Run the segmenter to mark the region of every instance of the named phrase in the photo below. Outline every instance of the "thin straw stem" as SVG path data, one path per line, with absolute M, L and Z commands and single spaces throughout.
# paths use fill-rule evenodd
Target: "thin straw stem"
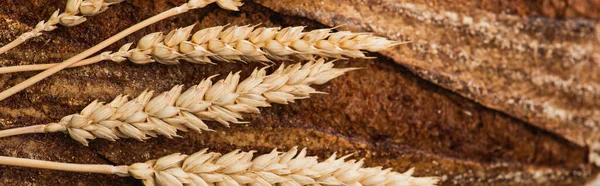
M 0 74 L 29 71 L 34 71 L 45 70 L 53 67 L 61 63 L 50 63 L 48 64 L 44 64 L 24 65 L 16 66 L 4 67 L 0 68 Z M 103 60 L 100 54 L 96 56 L 80 61 L 72 65 L 67 67 L 68 68 L 83 66 L 91 64 L 97 63 Z
M 40 64 L 28 65 L 24 65 L 5 67 L 0 68 L 0 74 L 12 73 L 17 72 L 34 71 L 45 70 L 53 67 L 61 63 L 50 63 L 48 64 Z M 102 61 L 101 55 L 97 55 L 97 56 L 80 61 L 70 66 L 67 67 L 69 68 L 83 66 L 96 63 Z
M 4 156 L 0 156 L 0 164 L 3 165 L 17 166 L 34 168 L 55 170 L 77 172 L 93 173 L 108 174 L 115 174 L 121 176 L 128 176 L 128 166 L 117 166 L 102 164 L 81 164 L 63 163 L 48 161 L 30 159 L 22 158 L 17 158 Z
M 1 101 L 42 80 L 54 74 L 63 69 L 68 67 L 77 62 L 82 60 L 112 44 L 125 37 L 135 32 L 152 24 L 162 20 L 182 13 L 188 10 L 187 5 L 188 4 L 184 4 L 161 13 L 134 25 L 109 38 L 89 49 L 71 58 L 26 80 L 0 93 L 0 101 Z
M 0 130 L 0 138 L 18 135 L 25 134 L 44 133 L 45 133 L 45 129 L 46 125 L 36 125 L 32 126 L 22 127 L 17 128 L 2 130 Z
M 4 46 L 3 45 L 0 49 L 0 54 L 2 54 L 15 47 L 25 42 L 26 40 L 20 37 L 19 38 L 14 40 L 8 44 Z

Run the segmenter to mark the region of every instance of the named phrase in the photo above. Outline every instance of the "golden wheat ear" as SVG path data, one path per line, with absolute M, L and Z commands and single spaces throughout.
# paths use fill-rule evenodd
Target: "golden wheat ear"
M 338 158 L 335 153 L 323 161 L 318 161 L 318 156 L 307 156 L 306 148 L 299 151 L 296 146 L 286 152 L 278 152 L 276 148 L 271 153 L 255 156 L 255 151 L 244 152 L 239 150 L 235 150 L 224 155 L 204 149 L 189 156 L 177 153 L 141 163 L 119 166 L 96 164 L 74 164 L 0 156 L 0 165 L 6 165 L 65 171 L 107 174 L 112 174 L 124 177 L 131 176 L 142 181 L 145 186 L 166 186 L 189 185 L 193 186 L 216 185 L 258 185 L 265 186 L 276 185 L 289 186 L 312 185 L 351 185 L 374 186 L 428 186 L 437 185 L 439 177 L 413 177 L 414 168 L 402 173 L 379 167 L 363 167 L 364 160 L 347 160 L 350 155 L 343 156 Z
M 255 151 L 244 152 L 236 150 L 223 155 L 204 149 L 191 155 L 183 155 L 178 153 L 142 163 L 137 163 L 128 167 L 129 174 L 135 178 L 142 180 L 146 186 L 163 185 L 279 185 L 287 186 L 306 185 L 352 185 L 375 186 L 401 186 L 413 185 L 423 186 L 436 185 L 439 179 L 435 177 L 412 177 L 414 170 L 411 169 L 404 173 L 400 173 L 380 167 L 368 168 L 363 168 L 364 160 L 347 160 L 350 155 L 337 158 L 335 153 L 325 160 L 319 162 L 317 156 L 307 156 L 306 149 L 299 150 L 295 147 L 286 152 L 279 152 L 275 149 L 269 153 L 254 157 Z
M 393 41 L 367 33 L 356 33 L 344 31 L 334 32 L 330 29 L 325 29 L 303 32 L 304 27 L 287 27 L 282 29 L 277 27 L 236 26 L 219 26 L 202 29 L 192 34 L 195 24 L 187 27 L 175 29 L 165 35 L 160 32 L 149 34 L 141 38 L 132 49 L 133 43 L 124 44 L 117 52 L 105 52 L 97 56 L 75 63 L 71 67 L 93 64 L 104 60 L 118 62 L 128 60 L 137 64 L 145 64 L 155 62 L 170 65 L 179 64 L 181 60 L 199 64 L 216 64 L 215 61 L 233 62 L 237 61 L 266 63 L 272 60 L 288 60 L 292 57 L 308 60 L 313 59 L 317 56 L 332 58 L 373 58 L 365 56 L 365 51 L 377 52 L 393 46 L 406 43 Z M 0 74 L 24 71 L 43 70 L 54 66 L 57 64 L 42 64 L 38 65 L 26 65 L 0 68 Z
M 242 6 L 241 0 L 189 0 L 188 2 L 176 7 L 170 9 L 136 24 L 126 29 L 77 55 L 70 58 L 65 61 L 46 70 L 0 93 L 0 101 L 5 99 L 26 88 L 56 73 L 61 70 L 70 66 L 90 56 L 106 47 L 131 34 L 134 32 L 146 27 L 161 20 L 181 14 L 190 10 L 204 7 L 209 4 L 216 3 L 221 7 L 225 9 L 236 11 L 238 10 L 238 6 Z M 99 59 L 103 56 L 96 56 Z
M 190 130 L 198 132 L 207 131 L 212 131 L 203 121 L 216 121 L 226 126 L 232 123 L 246 123 L 241 121 L 244 113 L 260 113 L 259 107 L 269 107 L 272 103 L 287 104 L 295 100 L 308 98 L 310 94 L 321 93 L 310 86 L 323 84 L 356 68 L 334 68 L 333 62 L 326 62 L 323 58 L 303 64 L 299 63 L 285 67 L 283 64 L 272 73 L 267 75 L 266 68 L 255 69 L 251 75 L 245 79 L 240 79 L 239 73 L 230 73 L 226 78 L 213 83 L 212 77 L 206 79 L 184 91 L 181 85 L 175 86 L 170 90 L 153 97 L 153 91 L 145 91 L 136 98 L 129 100 L 127 96 L 120 95 L 108 103 L 94 101 L 84 108 L 81 112 L 63 117 L 59 122 L 0 131 L 0 137 L 31 133 L 60 132 L 68 133 L 71 137 L 84 145 L 88 145 L 88 140 L 97 138 L 101 138 L 113 141 L 120 138 L 133 138 L 139 140 L 143 140 L 160 135 L 170 138 L 178 136 L 177 132 Z
M 80 24 L 86 21 L 86 16 L 93 16 L 103 12 L 107 10 L 110 5 L 117 4 L 125 0 L 68 0 L 66 5 L 65 12 L 59 13 L 61 11 L 58 10 L 53 13 L 47 21 L 41 21 L 35 26 L 33 30 L 22 34 L 19 37 L 8 44 L 0 48 L 0 55 L 19 45 L 32 38 L 40 36 L 44 31 L 51 31 L 56 29 L 58 23 L 65 26 L 75 26 Z

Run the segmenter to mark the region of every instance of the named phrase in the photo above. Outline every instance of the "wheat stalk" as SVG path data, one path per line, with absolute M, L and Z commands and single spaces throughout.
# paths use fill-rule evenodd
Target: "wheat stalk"
M 172 30 L 165 36 L 160 32 L 148 34 L 139 40 L 135 48 L 131 48 L 133 43 L 124 44 L 116 53 L 105 52 L 95 57 L 74 64 L 70 67 L 82 66 L 106 60 L 117 62 L 128 60 L 137 64 L 144 64 L 154 62 L 165 64 L 179 64 L 180 60 L 201 64 L 215 64 L 212 60 L 223 61 L 268 62 L 272 59 L 279 60 L 288 60 L 290 55 L 306 59 L 314 59 L 314 55 L 323 57 L 338 58 L 348 57 L 355 58 L 366 58 L 364 51 L 377 52 L 392 46 L 404 43 L 393 41 L 367 33 L 355 33 L 344 31 L 332 33 L 332 29 L 320 29 L 302 33 L 304 27 L 287 27 L 282 29 L 278 27 L 233 26 L 227 28 L 220 26 L 202 29 L 192 34 L 193 25 L 186 27 Z M 38 65 L 28 65 L 0 68 L 0 74 L 23 71 L 44 70 L 57 64 L 40 64 Z
M 21 34 L 18 38 L 14 40 L 10 43 L 0 48 L 0 55 L 32 38 L 37 37 L 41 35 L 43 31 L 51 31 L 55 29 L 57 24 L 60 24 L 66 26 L 75 26 L 81 24 L 87 20 L 84 16 L 91 16 L 96 15 L 103 12 L 107 10 L 110 5 L 116 4 L 121 2 L 125 0 L 68 0 L 66 5 L 65 12 L 59 14 L 59 10 L 55 11 L 47 21 L 42 21 L 38 22 L 36 26 L 31 31 Z
M 216 121 L 226 126 L 232 123 L 245 123 L 240 121 L 243 113 L 259 113 L 259 107 L 269 107 L 270 103 L 287 104 L 297 99 L 303 99 L 314 93 L 321 93 L 310 86 L 322 84 L 355 68 L 333 68 L 333 62 L 326 62 L 322 58 L 302 65 L 300 63 L 286 67 L 282 65 L 270 75 L 266 75 L 266 68 L 255 69 L 251 76 L 240 82 L 240 73 L 230 74 L 224 79 L 213 84 L 211 78 L 204 79 L 198 84 L 182 92 L 183 85 L 177 86 L 152 98 L 153 91 L 144 91 L 136 99 L 128 100 L 127 96 L 119 95 L 111 102 L 107 104 L 98 101 L 94 101 L 83 109 L 80 113 L 70 115 L 62 118 L 60 122 L 6 130 L 0 132 L 0 137 L 31 133 L 54 132 L 66 132 L 74 139 L 87 146 L 89 139 L 101 138 L 113 141 L 120 138 L 133 138 L 139 140 L 144 140 L 150 136 L 155 137 L 161 135 L 171 138 L 177 135 L 178 130 L 185 131 L 192 130 L 198 132 L 212 130 L 203 122 L 209 120 Z
M 151 160 L 143 163 L 136 163 L 129 166 L 124 165 L 119 166 L 96 164 L 74 164 L 0 156 L 0 164 L 36 168 L 78 172 L 113 174 L 124 177 L 131 176 L 142 181 L 147 186 L 184 186 L 231 185 L 250 185 L 267 186 L 274 185 L 289 186 L 312 185 L 352 185 L 375 186 L 423 186 L 436 185 L 440 179 L 436 177 L 413 177 L 414 168 L 402 173 L 379 167 L 363 168 L 364 160 L 346 160 L 351 154 L 338 158 L 335 153 L 326 160 L 319 162 L 317 156 L 307 156 L 307 151 L 303 148 L 299 153 L 297 146 L 286 152 L 278 152 L 276 148 L 270 153 L 261 155 L 254 158 L 255 151 L 244 152 L 236 150 L 223 155 L 203 149 L 189 156 L 176 153 L 155 160 Z
M 26 88 L 54 74 L 59 71 L 72 65 L 90 56 L 108 46 L 129 35 L 134 32 L 154 23 L 170 17 L 178 15 L 193 9 L 201 8 L 215 2 L 222 8 L 237 11 L 239 6 L 243 4 L 240 0 L 189 0 L 188 2 L 176 7 L 170 9 L 136 24 L 130 27 L 107 39 L 83 52 L 64 61 L 10 88 L 4 91 L 0 92 L 0 101 L 5 99 Z

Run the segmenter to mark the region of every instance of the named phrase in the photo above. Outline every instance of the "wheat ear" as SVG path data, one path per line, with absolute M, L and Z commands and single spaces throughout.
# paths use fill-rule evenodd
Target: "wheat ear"
M 128 169 L 130 175 L 137 179 L 141 179 L 146 186 L 165 185 L 192 185 L 196 186 L 209 185 L 256 185 L 265 186 L 274 185 L 289 186 L 312 185 L 349 185 L 380 186 L 435 185 L 439 179 L 432 177 L 412 177 L 413 169 L 403 173 L 394 172 L 389 169 L 382 169 L 382 167 L 362 168 L 364 160 L 346 160 L 350 155 L 337 158 L 335 153 L 320 163 L 317 156 L 306 156 L 307 152 L 304 148 L 299 153 L 296 146 L 285 153 L 279 152 L 275 149 L 270 153 L 253 158 L 255 151 L 243 152 L 236 150 L 223 155 L 218 153 L 210 152 L 204 149 L 189 156 L 176 153 L 158 159 L 131 165 Z
M 94 57 L 74 64 L 70 67 L 82 66 L 106 60 L 117 62 L 128 60 L 137 64 L 144 64 L 154 62 L 165 64 L 178 64 L 181 60 L 201 64 L 215 64 L 212 60 L 223 61 L 267 62 L 271 59 L 280 60 L 287 60 L 291 55 L 305 59 L 313 59 L 315 55 L 324 57 L 337 58 L 349 57 L 354 58 L 366 58 L 364 51 L 377 52 L 392 46 L 404 43 L 390 40 L 367 33 L 355 33 L 344 31 L 332 33 L 332 29 L 320 29 L 302 33 L 304 27 L 287 27 L 282 29 L 278 27 L 271 28 L 267 27 L 243 26 L 232 26 L 227 28 L 220 26 L 202 29 L 192 34 L 193 25 L 186 27 L 173 30 L 165 36 L 160 32 L 148 34 L 139 40 L 136 47 L 132 49 L 132 43 L 125 44 L 116 53 L 106 52 Z M 40 64 L 38 65 L 26 65 L 0 68 L 0 74 L 23 71 L 44 70 L 57 64 Z
M 88 57 L 134 32 L 146 27 L 154 23 L 170 17 L 178 15 L 193 9 L 201 8 L 216 2 L 221 8 L 237 11 L 239 6 L 243 4 L 240 0 L 189 0 L 188 2 L 173 8 L 147 19 L 128 28 L 90 48 L 81 53 L 66 60 L 61 63 L 50 68 L 18 84 L 0 93 L 0 101 L 5 99 L 26 88 L 54 74 L 59 71 L 72 65 Z
M 255 151 L 243 152 L 238 149 L 223 155 L 203 149 L 189 156 L 177 153 L 142 163 L 136 163 L 129 166 L 97 165 L 74 164 L 0 156 L 0 164 L 36 168 L 66 171 L 111 174 L 125 177 L 130 176 L 141 180 L 147 186 L 175 186 L 244 185 L 268 186 L 273 185 L 290 186 L 313 185 L 341 185 L 364 186 L 423 186 L 436 185 L 440 179 L 436 177 L 413 177 L 414 168 L 402 173 L 392 171 L 391 168 L 373 167 L 363 168 L 364 160 L 345 160 L 352 155 L 348 155 L 338 158 L 335 153 L 326 160 L 319 162 L 317 156 L 308 156 L 305 148 L 298 152 L 298 148 L 294 147 L 287 152 L 279 152 L 275 149 L 270 153 L 254 157 Z
M 108 104 L 94 101 L 77 114 L 73 114 L 62 118 L 60 122 L 5 130 L 0 131 L 0 137 L 31 133 L 56 132 L 66 132 L 74 139 L 87 146 L 89 139 L 101 138 L 113 141 L 120 138 L 131 138 L 142 140 L 160 135 L 170 138 L 178 136 L 177 131 L 211 131 L 204 121 L 208 120 L 216 121 L 228 127 L 230 123 L 245 123 L 240 121 L 243 113 L 259 113 L 259 107 L 269 107 L 271 103 L 287 104 L 297 99 L 303 99 L 314 93 L 321 93 L 310 86 L 322 84 L 355 68 L 333 68 L 333 62 L 325 62 L 322 58 L 302 65 L 300 63 L 286 67 L 282 65 L 270 75 L 266 75 L 266 69 L 255 69 L 251 76 L 240 82 L 240 73 L 230 74 L 226 78 L 213 84 L 210 77 L 182 92 L 182 84 L 152 98 L 153 91 L 145 91 L 136 98 L 128 101 L 127 96 L 120 95 Z
M 57 24 L 60 24 L 66 26 L 75 26 L 80 24 L 86 21 L 85 16 L 92 16 L 103 12 L 107 10 L 110 5 L 119 3 L 125 0 L 68 0 L 66 6 L 65 12 L 59 14 L 59 10 L 55 11 L 47 21 L 41 21 L 35 26 L 33 30 L 22 34 L 19 37 L 8 44 L 0 48 L 0 55 L 32 38 L 37 37 L 41 35 L 43 31 L 51 31 L 55 29 Z

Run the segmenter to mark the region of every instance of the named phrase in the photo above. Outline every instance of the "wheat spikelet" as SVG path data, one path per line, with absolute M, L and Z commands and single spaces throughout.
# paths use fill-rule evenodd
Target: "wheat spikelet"
M 203 29 L 192 34 L 193 25 L 187 27 L 176 29 L 170 32 L 166 36 L 159 32 L 148 34 L 139 40 L 136 47 L 132 48 L 133 43 L 124 44 L 117 52 L 105 52 L 91 58 L 75 63 L 69 67 L 88 65 L 106 60 L 117 62 L 129 60 L 137 64 L 143 64 L 155 62 L 166 64 L 177 64 L 182 60 L 194 63 L 205 64 L 214 64 L 213 60 L 220 61 L 268 62 L 272 59 L 279 60 L 286 60 L 293 56 L 308 60 L 318 56 L 337 58 L 349 57 L 356 58 L 366 58 L 364 51 L 376 52 L 404 42 L 393 41 L 366 33 L 355 33 L 344 31 L 332 33 L 330 28 L 303 32 L 304 27 L 297 27 L 275 28 L 248 26 L 232 26 L 227 28 L 219 26 Z M 51 68 L 57 64 L 37 64 L 0 68 L 0 74 L 14 72 L 40 70 Z
M 37 37 L 41 35 L 43 31 L 51 31 L 55 29 L 57 24 L 60 24 L 66 26 L 75 26 L 81 24 L 87 20 L 84 16 L 92 16 L 103 12 L 107 10 L 110 5 L 116 4 L 121 2 L 125 0 L 68 0 L 66 6 L 64 13 L 59 13 L 59 10 L 55 11 L 47 21 L 42 21 L 38 22 L 34 29 L 28 32 L 22 34 L 15 40 L 11 43 L 1 48 L 0 49 L 0 54 L 5 52 L 32 38 Z
M 187 185 L 194 186 L 217 185 L 252 185 L 265 186 L 274 185 L 289 186 L 312 185 L 397 186 L 414 186 L 436 185 L 439 179 L 433 177 L 412 177 L 413 169 L 403 173 L 394 172 L 389 169 L 382 169 L 382 167 L 362 168 L 364 160 L 346 160 L 350 155 L 344 156 L 339 158 L 334 154 L 324 161 L 319 162 L 317 156 L 306 156 L 307 152 L 304 148 L 299 153 L 296 146 L 287 152 L 283 153 L 274 150 L 270 153 L 253 158 L 255 151 L 243 152 L 236 150 L 223 155 L 218 153 L 210 152 L 204 149 L 189 156 L 177 153 L 143 163 L 137 163 L 129 166 L 128 171 L 130 175 L 137 179 L 141 179 L 146 186 L 168 186 Z
M 60 122 L 47 124 L 43 128 L 43 132 L 66 132 L 74 139 L 87 146 L 89 139 L 101 138 L 114 141 L 119 138 L 131 138 L 142 140 L 160 135 L 170 138 L 177 136 L 177 130 L 185 131 L 192 130 L 198 132 L 211 130 L 202 120 L 209 120 L 216 121 L 226 126 L 232 123 L 245 123 L 240 121 L 243 113 L 260 113 L 258 107 L 268 107 L 272 103 L 287 104 L 297 99 L 309 98 L 309 94 L 320 93 L 311 87 L 311 85 L 322 84 L 354 68 L 333 68 L 333 62 L 326 62 L 321 59 L 301 65 L 300 63 L 286 67 L 282 66 L 268 76 L 265 69 L 255 69 L 251 76 L 241 81 L 239 73 L 229 74 L 226 79 L 220 80 L 213 84 L 211 78 L 206 79 L 182 92 L 183 85 L 177 86 L 152 98 L 153 91 L 145 91 L 136 98 L 131 100 L 122 95 L 118 96 L 111 102 L 107 104 L 95 101 L 88 105 L 80 113 L 63 117 Z
M 366 58 L 364 51 L 376 52 L 401 43 L 393 41 L 367 33 L 355 33 L 344 31 L 331 33 L 332 29 L 320 29 L 302 33 L 304 27 L 287 27 L 283 29 L 276 27 L 236 26 L 227 27 L 219 26 L 203 29 L 191 34 L 194 25 L 173 30 L 165 36 L 159 32 L 145 35 L 138 43 L 136 48 L 131 49 L 132 43 L 124 45 L 118 52 L 112 53 L 108 52 L 103 54 L 103 59 L 119 62 L 127 59 L 138 64 L 157 62 L 164 64 L 178 64 L 180 60 L 196 63 L 213 63 L 211 59 L 219 61 L 251 61 L 266 62 L 272 59 L 285 60 L 292 56 L 300 57 L 304 59 L 313 59 L 315 55 L 324 57 L 337 58 L 349 57 L 354 58 Z
M 319 162 L 317 156 L 307 156 L 307 151 L 303 148 L 299 153 L 296 146 L 285 153 L 279 152 L 275 149 L 270 153 L 253 158 L 255 151 L 245 152 L 238 150 L 222 155 L 204 149 L 189 156 L 178 153 L 142 163 L 136 163 L 129 166 L 125 165 L 116 166 L 103 164 L 76 164 L 0 156 L 0 165 L 6 165 L 65 171 L 119 175 L 123 177 L 131 176 L 142 181 L 147 186 L 175 186 L 242 185 L 254 185 L 261 186 L 278 185 L 285 186 L 318 185 L 387 186 L 422 186 L 437 185 L 439 177 L 413 177 L 414 168 L 402 173 L 379 167 L 363 168 L 363 160 L 346 160 L 350 155 L 338 158 L 335 153 L 324 161 Z

